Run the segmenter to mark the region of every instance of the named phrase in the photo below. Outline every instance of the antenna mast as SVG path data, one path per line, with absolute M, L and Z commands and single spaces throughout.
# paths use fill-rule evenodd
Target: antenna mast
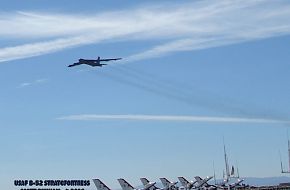
M 290 147 L 289 136 L 288 139 L 288 173 L 290 173 Z M 288 132 L 286 133 L 288 134 Z M 289 135 L 287 135 L 287 136 L 288 136 Z
M 281 169 L 281 173 L 284 173 L 282 160 L 281 157 L 281 153 L 279 149 L 280 164 Z
M 216 179 L 215 166 L 214 162 L 213 160 L 213 166 L 214 174 L 214 178 L 215 186 L 217 184 Z
M 288 145 L 288 170 L 283 171 L 285 170 L 283 170 L 283 166 L 281 158 L 281 154 L 279 150 L 280 157 L 281 171 L 281 173 L 290 173 L 290 143 L 289 138 L 288 131 L 287 129 L 287 133 Z
M 228 182 L 230 177 L 229 167 L 228 162 L 228 158 L 227 157 L 225 145 L 224 138 L 223 139 L 224 153 L 225 166 L 226 168 L 225 167 L 226 171 L 226 175 L 225 173 L 226 177 L 225 179 L 226 181 L 227 182 Z
M 238 165 L 238 161 L 236 161 L 236 164 L 237 176 L 235 177 L 240 178 L 239 170 Z

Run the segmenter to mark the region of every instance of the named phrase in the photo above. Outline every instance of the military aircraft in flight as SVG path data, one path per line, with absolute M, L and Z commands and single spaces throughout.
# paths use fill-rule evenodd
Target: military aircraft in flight
M 89 65 L 93 67 L 97 66 L 102 67 L 103 65 L 107 65 L 108 64 L 104 64 L 100 63 L 103 62 L 114 61 L 123 59 L 121 58 L 104 59 L 101 59 L 99 56 L 96 60 L 82 59 L 78 59 L 80 60 L 76 63 L 69 65 L 67 66 L 70 67 L 76 66 L 78 65 L 85 64 Z

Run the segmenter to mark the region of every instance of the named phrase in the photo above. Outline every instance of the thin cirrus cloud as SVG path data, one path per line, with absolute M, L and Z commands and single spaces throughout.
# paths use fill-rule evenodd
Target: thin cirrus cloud
M 272 1 L 268 0 L 250 0 L 246 1 L 242 0 L 233 1 L 225 0 L 216 1 L 212 0 L 208 0 L 179 4 L 172 4 L 138 7 L 131 9 L 112 12 L 103 12 L 95 14 L 66 14 L 35 12 L 24 12 L 0 13 L 0 25 L 5 27 L 0 28 L 0 37 L 9 40 L 19 40 L 27 41 L 27 43 L 12 46 L 0 47 L 0 62 L 8 61 L 42 55 L 89 44 L 93 44 L 104 43 L 108 41 L 117 43 L 121 41 L 136 41 L 141 44 L 145 40 L 150 40 L 156 44 L 144 51 L 128 56 L 124 61 L 133 61 L 157 57 L 180 51 L 190 51 L 238 43 L 290 34 L 290 5 L 289 1 L 283 0 Z M 156 42 L 162 39 L 163 43 Z
M 30 82 L 24 82 L 17 86 L 17 88 L 23 88 L 31 86 L 38 85 L 45 83 L 49 81 L 49 79 L 45 78 L 41 78 Z
M 279 120 L 260 118 L 250 118 L 228 117 L 218 117 L 202 116 L 180 115 L 134 115 L 130 114 L 124 115 L 109 115 L 87 114 L 81 114 L 79 115 L 73 115 L 65 116 L 57 118 L 58 120 L 81 121 L 93 121 L 104 120 L 108 121 L 113 120 L 118 120 L 141 121 L 152 121 L 175 122 L 194 122 L 217 123 L 247 123 L 274 124 L 290 124 L 290 121 L 284 120 Z

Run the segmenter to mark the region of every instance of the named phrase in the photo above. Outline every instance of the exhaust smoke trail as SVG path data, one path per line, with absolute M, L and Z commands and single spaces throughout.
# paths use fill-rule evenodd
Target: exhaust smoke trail
M 115 81 L 123 83 L 158 95 L 184 103 L 189 106 L 196 107 L 196 106 L 205 108 L 221 113 L 228 115 L 234 115 L 246 117 L 259 117 L 271 119 L 281 119 L 287 120 L 289 117 L 285 114 L 280 113 L 276 111 L 270 111 L 261 107 L 248 103 L 246 104 L 239 101 L 230 97 L 226 97 L 209 91 L 209 90 L 202 89 L 198 86 L 175 80 L 168 78 L 161 77 L 147 72 L 134 69 L 128 66 L 123 65 L 120 67 L 116 66 L 111 69 L 116 70 L 113 77 Z M 118 76 L 115 74 L 118 73 Z

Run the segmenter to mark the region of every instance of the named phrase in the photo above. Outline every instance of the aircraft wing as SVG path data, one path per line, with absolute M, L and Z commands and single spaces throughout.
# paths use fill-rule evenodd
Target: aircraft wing
M 210 176 L 209 178 L 209 176 L 203 179 L 201 177 L 197 176 L 195 176 L 196 182 L 197 180 L 198 186 L 202 187 L 200 186 L 207 186 L 210 184 L 206 183 L 214 177 Z
M 160 178 L 160 179 L 162 183 L 165 188 L 170 188 L 175 187 L 175 185 L 179 182 L 172 182 L 165 178 Z
M 70 65 L 67 66 L 70 67 L 76 66 L 81 64 L 78 62 L 76 63 L 74 63 Z
M 123 58 L 114 58 L 110 59 L 100 59 L 100 61 L 112 61 L 121 60 Z
M 156 182 L 151 182 L 145 185 L 144 186 L 143 190 L 155 190 L 158 188 L 156 187 L 155 186 Z
M 232 187 L 232 188 L 237 186 L 244 181 L 244 179 L 240 179 L 235 183 L 231 184 L 230 187 Z

